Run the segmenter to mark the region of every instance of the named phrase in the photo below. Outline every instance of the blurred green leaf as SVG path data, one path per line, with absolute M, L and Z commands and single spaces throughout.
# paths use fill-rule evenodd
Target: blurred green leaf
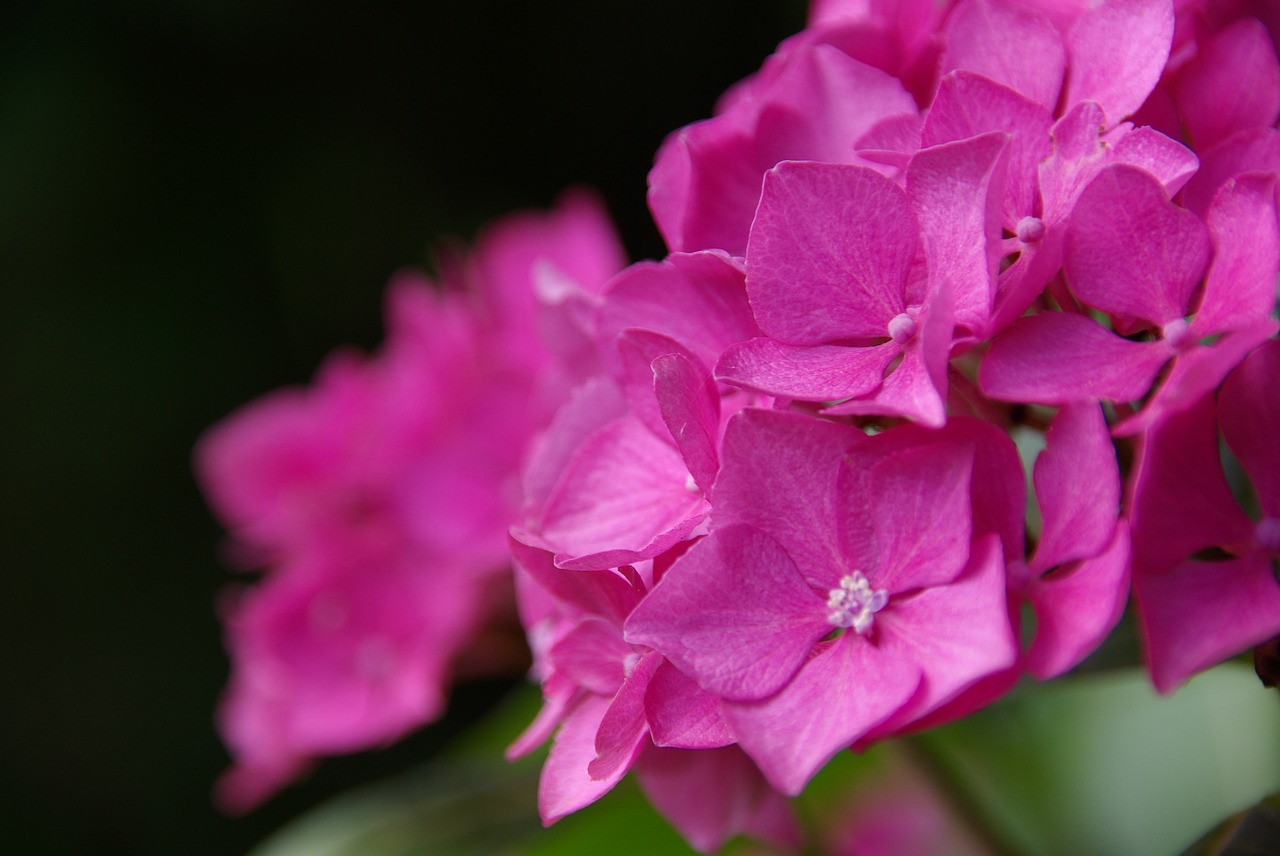
M 1101 673 L 1025 687 L 1005 701 L 950 726 L 914 738 L 914 744 L 937 764 L 976 813 L 1002 836 L 1012 851 L 1031 855 L 1162 856 L 1177 852 L 1218 819 L 1280 787 L 1280 711 L 1272 694 L 1261 691 L 1251 670 L 1230 662 L 1201 675 L 1167 699 L 1157 696 L 1144 673 L 1135 670 Z

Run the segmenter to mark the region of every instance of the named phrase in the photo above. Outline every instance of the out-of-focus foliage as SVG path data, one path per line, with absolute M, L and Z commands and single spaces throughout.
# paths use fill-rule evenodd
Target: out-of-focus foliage
M 818 776 L 799 801 L 799 811 L 812 836 L 814 854 L 837 854 L 837 825 L 909 769 L 914 777 L 939 785 L 939 801 L 956 826 L 999 852 L 1070 856 L 1172 856 L 1206 827 L 1280 787 L 1280 711 L 1246 667 L 1231 662 L 1196 678 L 1171 698 L 1158 698 L 1144 672 L 1127 668 L 1021 687 L 1012 697 L 965 720 L 905 741 L 878 746 L 864 756 L 842 755 Z M 265 844 L 252 856 L 434 856 L 438 854 L 501 854 L 692 853 L 628 782 L 588 811 L 569 816 L 544 832 L 532 810 L 539 756 L 505 768 L 494 759 L 532 710 L 531 692 L 513 695 L 466 744 L 396 782 L 381 784 L 323 806 Z M 1267 819 L 1261 806 L 1245 823 L 1222 832 L 1242 846 Z M 1267 850 L 1192 850 L 1189 855 L 1271 853 Z M 749 844 L 738 840 L 726 852 L 747 852 Z

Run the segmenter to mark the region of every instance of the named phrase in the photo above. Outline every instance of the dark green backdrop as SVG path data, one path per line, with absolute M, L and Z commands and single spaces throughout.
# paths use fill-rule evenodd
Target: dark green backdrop
M 471 686 L 446 724 L 383 753 L 327 763 L 314 778 L 246 820 L 223 819 L 209 806 L 209 785 L 227 760 L 212 729 L 211 712 L 227 671 L 212 603 L 227 577 L 218 562 L 219 530 L 207 515 L 190 475 L 189 450 L 200 429 L 271 387 L 306 381 L 325 352 L 343 343 L 372 347 L 380 337 L 380 287 L 394 268 L 428 259 L 431 245 L 447 235 L 469 238 L 482 222 L 517 206 L 547 206 L 566 184 L 600 187 L 636 258 L 662 253 L 643 204 L 644 175 L 665 132 L 708 114 L 715 97 L 803 22 L 799 0 L 753 5 L 730 0 L 684 0 L 386 4 L 247 0 L 13 1 L 0 10 L 0 397 L 1 573 L 0 850 L 11 853 L 238 854 L 298 812 L 348 785 L 414 765 L 485 704 L 499 687 Z

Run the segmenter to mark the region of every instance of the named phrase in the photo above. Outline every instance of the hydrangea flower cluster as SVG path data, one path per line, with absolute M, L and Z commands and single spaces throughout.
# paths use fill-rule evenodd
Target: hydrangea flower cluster
M 606 226 L 569 203 L 546 221 L 509 222 L 477 250 L 467 290 L 393 287 L 390 342 L 374 361 L 334 360 L 311 391 L 269 398 L 215 431 L 201 448 L 201 469 L 216 508 L 273 571 L 233 609 L 228 634 L 237 666 L 223 721 L 240 766 L 284 781 L 300 759 L 396 737 L 439 709 L 442 673 L 476 621 L 476 583 L 503 563 L 505 533 L 544 707 L 510 754 L 553 740 L 540 785 L 540 810 L 548 823 L 591 804 L 633 769 L 653 803 L 698 849 L 713 850 L 740 831 L 786 846 L 799 834 L 786 805 L 836 753 L 954 720 L 998 700 L 1025 674 L 1048 680 L 1080 664 L 1119 622 L 1132 588 L 1154 686 L 1169 693 L 1197 672 L 1280 634 L 1280 494 L 1277 185 L 1280 181 L 1280 21 L 1242 0 L 817 0 L 807 26 L 720 100 L 713 117 L 672 133 L 649 175 L 649 205 L 672 254 L 622 270 Z

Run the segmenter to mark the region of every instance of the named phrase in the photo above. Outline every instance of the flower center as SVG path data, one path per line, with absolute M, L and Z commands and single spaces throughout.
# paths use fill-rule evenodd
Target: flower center
M 870 631 L 874 623 L 873 615 L 884 608 L 888 600 L 888 593 L 883 589 L 873 591 L 868 580 L 862 572 L 855 571 L 840 580 L 840 586 L 830 590 L 827 605 L 829 611 L 828 620 L 832 625 L 842 628 L 851 628 L 860 635 L 864 635 Z
M 890 338 L 899 344 L 906 344 L 915 335 L 917 328 L 916 316 L 920 310 L 916 307 L 909 307 L 906 311 L 895 316 L 888 324 L 888 333 Z
M 1035 243 L 1040 241 L 1044 238 L 1045 228 L 1043 223 L 1039 218 L 1032 216 L 1025 216 L 1016 224 L 1016 233 L 1019 240 L 1023 243 Z
M 1181 318 L 1175 318 L 1162 327 L 1162 336 L 1174 349 L 1181 349 L 1188 345 L 1192 344 L 1192 338 L 1190 330 L 1190 326 L 1186 320 Z

